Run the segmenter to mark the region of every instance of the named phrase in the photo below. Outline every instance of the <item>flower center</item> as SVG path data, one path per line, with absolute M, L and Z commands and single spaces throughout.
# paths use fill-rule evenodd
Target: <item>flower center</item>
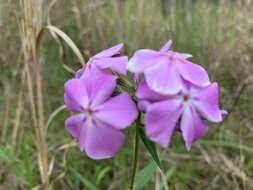
M 183 95 L 183 99 L 185 103 L 186 102 L 190 99 L 189 95 Z

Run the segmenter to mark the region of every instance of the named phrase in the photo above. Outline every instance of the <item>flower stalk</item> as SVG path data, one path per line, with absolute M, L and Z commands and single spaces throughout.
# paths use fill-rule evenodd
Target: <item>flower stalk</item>
M 138 128 L 141 124 L 141 116 L 140 113 L 136 122 L 135 131 L 135 136 L 134 149 L 134 153 L 133 168 L 132 173 L 130 186 L 130 190 L 133 190 L 134 188 L 134 182 L 137 170 L 139 150 L 139 139 Z

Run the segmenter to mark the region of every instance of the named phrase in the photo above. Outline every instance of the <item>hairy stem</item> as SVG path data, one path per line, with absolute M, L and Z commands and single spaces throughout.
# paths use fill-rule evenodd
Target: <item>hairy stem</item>
M 133 190 L 134 188 L 134 182 L 136 174 L 137 168 L 138 159 L 139 145 L 139 139 L 138 128 L 140 124 L 141 120 L 140 122 L 141 118 L 140 120 L 140 116 L 139 114 L 137 121 L 136 120 L 135 135 L 134 150 L 134 160 L 132 173 L 130 186 L 130 190 Z

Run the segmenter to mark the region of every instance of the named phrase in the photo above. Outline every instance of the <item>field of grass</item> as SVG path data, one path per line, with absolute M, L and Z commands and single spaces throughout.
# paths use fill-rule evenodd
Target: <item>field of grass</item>
M 140 161 L 138 165 L 138 173 L 135 183 L 136 189 L 152 190 L 164 189 L 187 190 L 232 190 L 253 189 L 253 52 L 253 0 L 245 0 L 109 0 L 0 0 L 0 146 L 0 190 L 24 190 L 28 189 L 39 190 L 49 189 L 64 190 L 75 189 L 100 190 L 123 190 L 128 189 L 132 170 L 133 144 L 133 126 L 124 131 L 128 136 L 127 141 L 116 157 L 107 160 L 95 161 L 88 158 L 81 152 L 73 139 L 65 130 L 64 121 L 69 114 L 63 105 L 63 88 L 64 82 L 73 76 L 73 72 L 81 67 L 76 51 L 69 47 L 70 43 L 66 36 L 59 37 L 59 29 L 65 33 L 77 46 L 85 60 L 97 52 L 120 42 L 125 44 L 125 54 L 131 56 L 136 49 L 142 48 L 159 49 L 167 39 L 173 39 L 173 49 L 182 52 L 193 54 L 192 61 L 201 65 L 208 70 L 211 80 L 219 83 L 222 108 L 229 112 L 228 117 L 220 124 L 210 125 L 209 134 L 194 144 L 190 152 L 185 149 L 181 134 L 175 134 L 170 147 L 165 150 L 157 149 L 163 156 L 162 164 L 164 175 L 158 170 L 144 146 L 140 143 Z M 40 32 L 41 38 L 37 37 Z

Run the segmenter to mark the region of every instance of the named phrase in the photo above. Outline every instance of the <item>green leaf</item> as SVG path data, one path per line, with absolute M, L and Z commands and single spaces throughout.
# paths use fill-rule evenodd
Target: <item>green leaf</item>
M 148 140 L 148 138 L 146 136 L 144 129 L 140 127 L 138 127 L 138 132 L 142 140 L 142 141 L 152 157 L 155 162 L 160 169 L 162 170 L 161 165 L 161 164 L 156 148 L 155 144 L 152 141 Z
M 96 184 L 100 184 L 100 183 L 107 173 L 111 171 L 112 169 L 112 167 L 111 166 L 107 166 L 104 168 L 98 173 L 96 181 Z
M 135 189 L 139 189 L 144 187 L 152 177 L 154 174 L 157 168 L 157 165 L 153 159 L 147 166 L 137 173 L 135 178 L 134 185 Z
M 87 189 L 92 190 L 98 190 L 98 189 L 90 180 L 83 176 L 77 171 L 71 168 L 72 169 L 70 169 L 74 176 L 84 184 Z
M 165 174 L 164 177 L 165 175 L 164 181 L 165 179 L 166 184 L 167 182 L 172 176 L 176 169 L 176 166 L 172 166 Z M 161 180 L 160 186 L 160 190 L 162 190 L 164 186 L 164 184 Z

